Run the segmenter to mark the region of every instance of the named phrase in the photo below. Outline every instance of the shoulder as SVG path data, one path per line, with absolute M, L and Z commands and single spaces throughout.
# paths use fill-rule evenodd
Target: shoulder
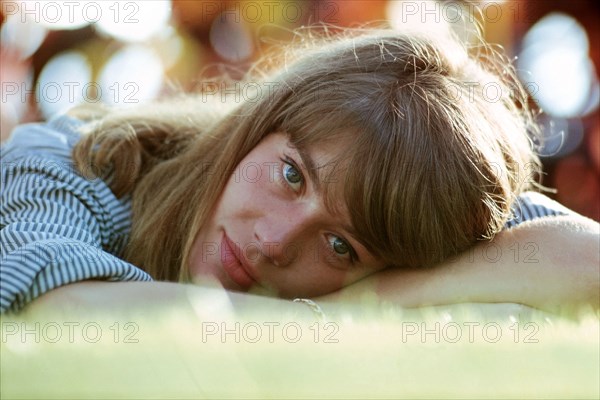
M 75 167 L 71 155 L 73 147 L 80 138 L 79 129 L 85 123 L 71 117 L 62 116 L 43 123 L 28 124 L 17 127 L 7 143 L 2 147 L 1 170 L 2 192 L 0 192 L 2 214 L 0 220 L 0 228 L 11 226 L 22 230 L 21 224 L 35 222 L 37 232 L 47 229 L 69 229 L 73 228 L 94 233 L 104 247 L 114 254 L 121 254 L 130 229 L 130 197 L 117 198 L 101 178 L 87 178 L 81 175 Z
M 15 128 L 8 140 L 1 148 L 2 162 L 11 162 L 31 156 L 38 156 L 51 157 L 66 160 L 70 160 L 72 148 L 80 138 L 79 130 L 84 124 L 84 122 L 67 115 L 60 115 L 46 122 L 24 124 Z
M 11 198 L 18 197 L 42 197 L 46 199 L 55 195 L 59 191 L 65 193 L 54 199 L 68 205 L 70 197 L 85 204 L 86 208 L 98 215 L 117 213 L 128 213 L 130 198 L 117 199 L 111 191 L 106 182 L 99 178 L 87 178 L 81 175 L 75 166 L 72 157 L 72 150 L 81 137 L 80 130 L 86 123 L 67 115 L 62 115 L 43 123 L 32 123 L 19 126 L 13 131 L 9 139 L 1 148 L 1 158 L 2 180 L 4 188 L 3 197 Z M 104 219 L 109 219 L 109 215 L 104 215 Z

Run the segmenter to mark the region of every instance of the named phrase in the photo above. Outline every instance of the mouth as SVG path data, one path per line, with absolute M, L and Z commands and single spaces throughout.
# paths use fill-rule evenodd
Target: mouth
M 220 256 L 224 271 L 225 271 L 231 280 L 245 291 L 249 290 L 252 286 L 257 284 L 257 281 L 250 275 L 248 266 L 244 264 L 239 247 L 224 233 L 221 243 L 220 250 Z

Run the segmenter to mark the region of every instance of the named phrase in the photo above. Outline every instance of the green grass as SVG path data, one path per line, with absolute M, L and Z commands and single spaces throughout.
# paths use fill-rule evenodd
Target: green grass
M 390 309 L 370 318 L 367 313 L 357 320 L 341 314 L 333 325 L 289 319 L 268 325 L 271 320 L 258 317 L 239 321 L 238 339 L 233 332 L 221 337 L 222 327 L 236 331 L 235 320 L 200 320 L 175 312 L 146 315 L 120 320 L 103 317 L 72 319 L 65 317 L 34 320 L 26 315 L 2 317 L 1 370 L 1 398 L 45 398 L 68 399 L 95 398 L 446 398 L 600 398 L 599 316 L 590 311 L 577 320 L 569 320 L 512 304 L 482 306 L 474 304 L 411 310 Z M 24 328 L 37 333 L 21 334 Z M 95 338 L 98 327 L 103 336 Z M 431 332 L 422 337 L 424 327 Z M 73 329 L 69 338 L 69 322 Z M 219 332 L 208 331 L 218 327 Z

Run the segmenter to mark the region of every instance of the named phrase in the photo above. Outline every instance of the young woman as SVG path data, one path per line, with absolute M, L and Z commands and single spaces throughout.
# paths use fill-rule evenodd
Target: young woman
M 162 296 L 181 289 L 160 281 L 202 283 L 215 280 L 225 289 L 237 292 L 253 291 L 285 298 L 310 297 L 372 289 L 403 307 L 464 301 L 517 302 L 538 307 L 598 303 L 598 224 L 582 218 L 541 195 L 528 193 L 540 169 L 533 147 L 538 134 L 523 91 L 507 63 L 478 61 L 498 56 L 468 50 L 452 37 L 432 37 L 423 33 L 374 30 L 304 41 L 281 57 L 279 64 L 261 65 L 237 86 L 238 94 L 225 104 L 207 101 L 207 94 L 187 95 L 128 110 L 78 110 L 44 124 L 18 127 L 2 151 L 2 264 L 1 311 L 17 310 L 46 292 L 87 293 L 94 289 L 115 303 Z M 532 243 L 537 263 L 527 264 L 509 256 Z M 482 251 L 469 252 L 476 244 L 493 246 L 505 256 L 497 259 Z M 92 280 L 123 281 L 159 281 L 142 284 L 73 283 Z M 489 84 L 499 89 L 497 98 L 487 97 Z M 538 222 L 521 222 L 543 216 Z

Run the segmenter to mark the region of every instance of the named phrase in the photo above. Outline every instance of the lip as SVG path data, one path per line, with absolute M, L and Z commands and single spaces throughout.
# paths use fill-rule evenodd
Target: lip
M 226 233 L 224 233 L 222 238 L 220 250 L 220 256 L 223 268 L 231 280 L 244 290 L 249 290 L 254 285 L 258 283 L 249 272 L 249 266 L 244 263 L 243 256 L 238 246 L 230 240 Z

